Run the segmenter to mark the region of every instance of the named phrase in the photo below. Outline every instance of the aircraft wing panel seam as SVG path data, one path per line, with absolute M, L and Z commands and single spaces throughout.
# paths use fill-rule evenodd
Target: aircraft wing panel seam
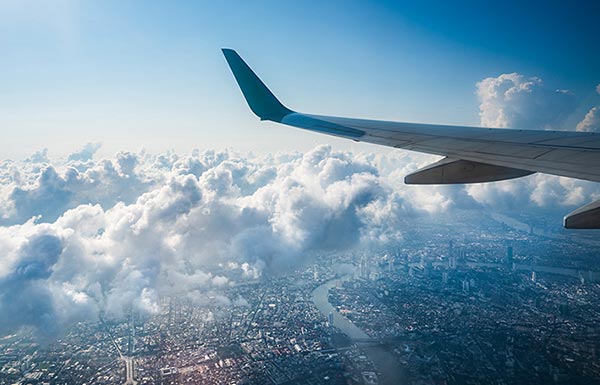
M 459 141 L 463 142 L 476 143 L 493 146 L 494 145 L 504 145 L 517 146 L 527 148 L 532 148 L 547 149 L 547 151 L 558 150 L 562 149 L 565 150 L 584 151 L 592 153 L 600 153 L 600 148 L 567 146 L 563 146 L 552 144 L 552 145 L 532 143 L 513 142 L 494 140 L 484 140 L 472 138 L 465 138 L 449 136 L 444 136 L 432 135 L 424 133 L 423 136 L 427 136 L 428 138 L 417 141 L 413 141 L 413 143 L 417 143 L 433 139 Z M 389 136 L 376 135 L 366 130 L 366 135 L 387 139 L 391 141 L 398 140 L 404 140 Z M 393 133 L 402 134 L 402 132 L 396 131 L 386 131 Z M 412 133 L 408 133 L 406 134 L 413 135 Z M 380 132 L 384 130 L 376 130 Z
M 600 148 L 596 147 L 589 147 L 569 145 L 551 144 L 542 143 L 545 141 L 550 141 L 549 139 L 542 141 L 519 142 L 515 141 L 468 137 L 441 135 L 435 135 L 425 132 L 404 131 L 380 128 L 371 128 L 358 125 L 345 124 L 350 128 L 362 130 L 369 135 L 394 140 L 394 136 L 375 135 L 370 131 L 378 131 L 393 134 L 420 135 L 438 139 L 455 140 L 471 142 L 477 142 L 489 144 L 506 144 L 518 146 L 523 146 L 544 148 L 561 149 L 582 150 L 594 152 L 600 152 Z M 465 129 L 478 130 L 478 128 L 470 127 L 464 127 L 456 126 L 456 128 L 461 128 Z M 584 133 L 572 132 L 573 135 L 583 134 L 581 139 L 585 139 L 584 135 L 590 133 Z M 515 133 L 524 132 L 523 130 L 515 130 Z M 575 136 L 571 136 L 568 138 L 575 138 Z M 558 139 L 550 139 L 554 141 Z M 544 131 L 539 132 L 544 133 Z

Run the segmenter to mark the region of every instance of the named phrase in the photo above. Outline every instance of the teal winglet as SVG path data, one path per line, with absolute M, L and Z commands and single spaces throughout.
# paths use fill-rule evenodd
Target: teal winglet
M 294 112 L 282 104 L 251 69 L 235 51 L 231 49 L 221 49 L 251 110 L 262 120 L 269 120 L 279 122 L 287 115 Z

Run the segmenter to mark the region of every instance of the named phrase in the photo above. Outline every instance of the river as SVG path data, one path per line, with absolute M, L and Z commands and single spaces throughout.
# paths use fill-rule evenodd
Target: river
M 344 277 L 326 282 L 315 289 L 312 293 L 311 299 L 320 312 L 326 317 L 331 313 L 333 316 L 334 325 L 338 328 L 351 339 L 360 341 L 371 340 L 370 336 L 357 326 L 337 311 L 335 307 L 329 303 L 328 298 L 329 290 L 348 277 Z M 379 373 L 379 384 L 386 385 L 394 385 L 406 383 L 404 372 L 401 366 L 393 356 L 389 346 L 382 345 L 376 341 L 361 346 L 361 348 L 375 365 Z
M 550 231 L 538 228 L 532 228 L 527 224 L 506 215 L 498 213 L 492 213 L 491 215 L 493 219 L 510 227 L 516 230 L 528 233 L 532 231 L 534 235 L 542 236 L 548 238 L 565 241 L 573 242 L 590 246 L 600 246 L 600 241 L 582 236 L 577 236 L 581 230 L 577 230 L 567 233 L 560 233 L 556 231 Z
M 333 316 L 334 325 L 350 338 L 353 340 L 363 342 L 370 340 L 373 341 L 360 347 L 375 365 L 380 373 L 379 383 L 383 385 L 392 385 L 406 383 L 405 376 L 402 368 L 389 350 L 389 347 L 371 339 L 371 337 L 356 325 L 337 311 L 337 310 L 328 300 L 328 294 L 330 289 L 339 283 L 349 279 L 349 276 L 331 280 L 319 286 L 312 292 L 311 299 L 320 312 L 327 318 L 331 312 Z M 524 271 L 534 271 L 578 277 L 582 276 L 588 279 L 592 278 L 596 281 L 600 276 L 600 272 L 585 272 L 570 268 L 547 266 L 536 266 L 521 264 L 514 264 L 514 269 Z M 473 268 L 479 267 L 500 268 L 504 266 L 501 263 L 467 262 L 466 266 Z M 432 265 L 447 265 L 447 262 L 436 261 Z

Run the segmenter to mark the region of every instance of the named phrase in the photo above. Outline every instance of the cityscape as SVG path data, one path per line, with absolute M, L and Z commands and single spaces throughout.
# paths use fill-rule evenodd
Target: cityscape
M 524 232 L 495 218 L 474 230 L 459 222 L 431 223 L 423 221 L 394 245 L 377 251 L 353 250 L 324 252 L 290 274 L 265 276 L 225 287 L 220 294 L 209 293 L 201 305 L 186 296 L 161 298 L 159 311 L 151 316 L 132 313 L 121 319 L 104 319 L 76 324 L 56 341 L 39 341 L 28 328 L 0 339 L 0 384 L 367 384 L 600 384 L 600 263 L 593 264 L 596 247 L 559 236 L 537 235 L 534 228 Z

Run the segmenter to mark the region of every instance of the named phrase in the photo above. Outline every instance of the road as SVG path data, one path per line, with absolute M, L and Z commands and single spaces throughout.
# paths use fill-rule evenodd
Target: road
M 124 360 L 126 365 L 126 380 L 125 385 L 136 385 L 137 383 L 134 379 L 134 367 L 133 369 L 134 364 L 133 357 L 123 357 Z

